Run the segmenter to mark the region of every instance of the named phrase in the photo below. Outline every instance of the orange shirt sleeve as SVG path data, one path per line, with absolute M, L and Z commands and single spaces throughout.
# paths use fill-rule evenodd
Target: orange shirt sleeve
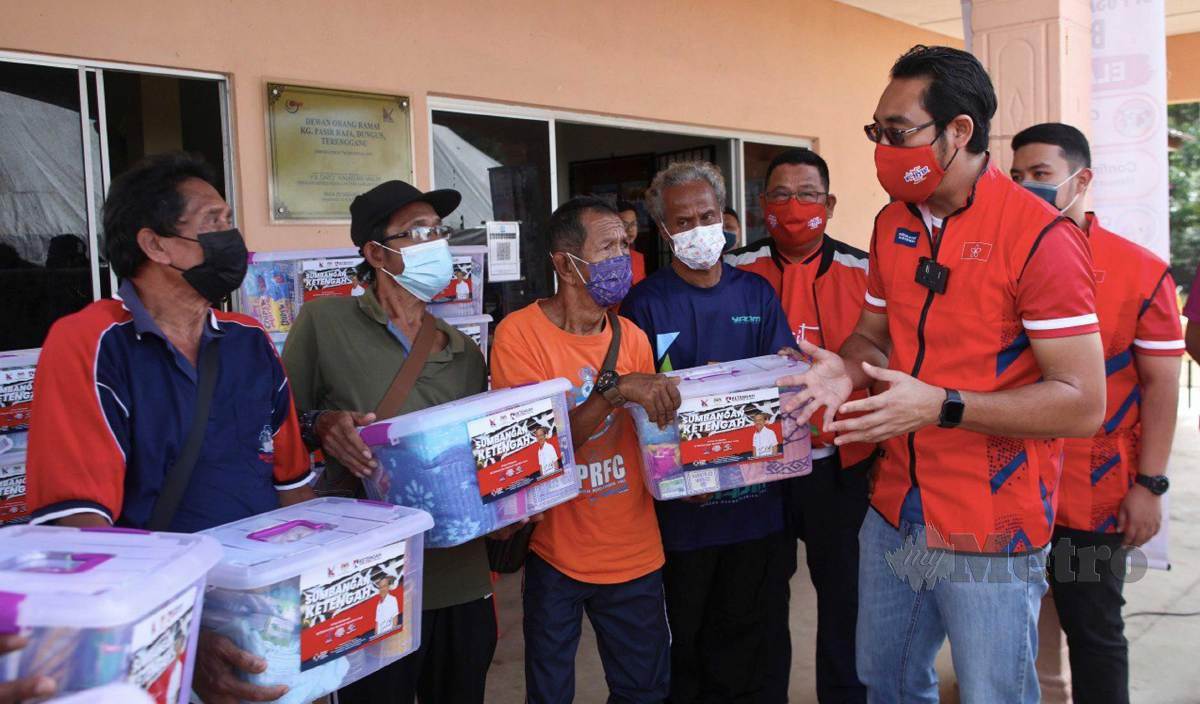
M 533 348 L 525 343 L 526 331 L 524 327 L 527 323 L 520 317 L 508 317 L 497 327 L 494 338 L 491 342 L 490 357 L 492 384 L 493 388 L 498 389 L 545 381 L 551 377 L 541 366 L 532 360 L 529 352 Z

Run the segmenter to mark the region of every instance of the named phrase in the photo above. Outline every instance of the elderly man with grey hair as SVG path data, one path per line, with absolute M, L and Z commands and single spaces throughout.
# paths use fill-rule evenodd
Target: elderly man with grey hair
M 703 701 L 763 701 L 766 689 L 767 617 L 773 600 L 786 593 L 786 549 L 782 498 L 776 485 L 768 484 L 656 504 L 666 557 L 664 576 L 668 617 L 672 633 L 672 680 L 670 701 L 676 704 Z M 766 279 L 722 263 L 725 184 L 720 172 L 710 163 L 686 162 L 674 164 L 657 174 L 646 194 L 649 210 L 673 255 L 672 260 L 634 288 L 624 300 L 621 312 L 646 332 L 653 348 L 658 372 L 775 353 L 795 344 L 779 299 Z

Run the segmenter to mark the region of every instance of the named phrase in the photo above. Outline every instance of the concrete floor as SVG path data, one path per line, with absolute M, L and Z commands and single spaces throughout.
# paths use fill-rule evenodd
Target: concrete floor
M 1126 587 L 1127 634 L 1130 644 L 1132 702 L 1163 704 L 1200 704 L 1200 672 L 1196 650 L 1200 643 L 1200 617 L 1133 615 L 1139 612 L 1200 612 L 1200 474 L 1193 469 L 1200 465 L 1200 434 L 1196 409 L 1182 408 L 1172 459 L 1171 547 L 1172 569 L 1166 572 L 1153 571 Z M 519 574 L 503 577 L 497 586 L 501 634 L 499 646 L 489 675 L 487 702 L 498 704 L 517 704 L 524 700 L 523 647 Z M 793 666 L 789 700 L 795 704 L 816 704 L 814 669 L 815 601 L 802 554 L 800 568 L 792 584 L 791 630 L 793 637 Z M 576 701 L 587 704 L 604 702 L 608 693 L 596 649 L 594 634 L 585 617 L 577 660 Z M 943 649 L 938 661 L 944 702 L 957 702 L 948 648 Z

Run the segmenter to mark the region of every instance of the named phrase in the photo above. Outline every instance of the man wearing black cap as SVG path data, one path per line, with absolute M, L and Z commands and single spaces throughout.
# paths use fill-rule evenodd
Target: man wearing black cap
M 303 435 L 310 448 L 324 450 L 328 466 L 318 488 L 327 492 L 362 496 L 361 478 L 381 470 L 355 429 L 376 420 L 373 414 L 416 342 L 430 300 L 452 280 L 452 261 L 442 220 L 458 206 L 462 196 L 451 189 L 425 193 L 402 181 L 388 181 L 357 197 L 351 205 L 351 238 L 365 257 L 357 272 L 366 289 L 362 296 L 319 298 L 304 304 L 289 334 L 282 358 L 290 376 Z M 470 703 L 483 701 L 486 674 L 496 646 L 496 625 L 488 564 L 482 538 L 454 548 L 426 550 L 421 645 L 416 652 L 340 691 L 340 704 L 381 703 L 409 704 L 418 696 L 423 704 L 442 702 Z M 465 335 L 438 319 L 433 346 L 400 412 L 407 413 L 486 391 L 487 370 L 480 349 Z

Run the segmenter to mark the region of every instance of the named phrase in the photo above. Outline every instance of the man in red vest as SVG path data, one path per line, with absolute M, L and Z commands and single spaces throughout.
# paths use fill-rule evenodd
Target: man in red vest
M 1176 424 L 1180 367 L 1184 344 L 1174 282 L 1168 264 L 1144 248 L 1109 231 L 1085 207 L 1085 194 L 1093 180 L 1089 143 L 1077 128 L 1055 122 L 1028 127 L 1013 138 L 1012 178 L 1073 221 L 1088 235 L 1095 273 L 1097 309 L 1107 377 L 1107 405 L 1101 430 L 1092 438 L 1066 440 L 1049 572 L 1052 593 L 1069 646 L 1073 697 L 1076 702 L 1128 703 L 1128 645 L 1123 632 L 1122 589 L 1128 547 L 1144 545 L 1158 530 L 1162 519 L 1161 496 L 1169 487 L 1165 474 Z
M 831 192 L 829 167 L 821 156 L 805 147 L 782 151 L 769 164 L 760 203 L 770 237 L 725 254 L 725 262 L 767 278 L 780 298 L 796 341 L 805 340 L 826 349 L 837 351 L 853 331 L 861 314 L 867 282 L 868 254 L 828 235 L 826 228 L 838 201 Z M 797 571 L 795 540 L 804 540 L 810 577 L 817 594 L 818 619 L 816 657 L 817 694 L 821 702 L 866 702 L 866 691 L 857 678 L 855 664 L 855 637 L 858 603 L 858 533 L 868 506 L 867 477 L 876 446 L 864 443 L 835 447 L 832 434 L 818 430 L 813 435 L 813 470 L 810 475 L 782 482 L 788 529 L 793 541 L 782 565 L 789 579 Z M 779 580 L 785 591 L 776 599 L 778 614 L 771 624 L 776 630 L 768 689 L 770 701 L 786 701 L 791 664 L 787 580 Z
M 938 701 L 934 658 L 948 636 L 963 701 L 1035 704 L 1040 698 L 1035 667 L 1038 612 L 1047 586 L 1044 561 L 1052 530 L 1063 437 L 1089 437 L 1100 427 L 1104 408 L 1104 368 L 1095 309 L 1092 264 L 1086 239 L 1077 227 L 999 171 L 985 150 L 997 100 L 988 75 L 974 55 L 954 48 L 916 46 L 898 60 L 865 133 L 874 143 L 878 180 L 893 199 L 877 216 L 872 239 L 866 303 L 855 331 L 836 354 L 803 340 L 800 347 L 815 360 L 810 371 L 781 382 L 805 386 L 797 395 L 801 420 L 822 408 L 826 428 L 838 434 L 834 443 L 879 442 L 881 446 L 869 511 L 861 529 L 856 668 L 873 701 Z M 853 390 L 877 383 L 887 388 L 880 394 L 847 403 Z M 836 413 L 864 415 L 833 420 Z

